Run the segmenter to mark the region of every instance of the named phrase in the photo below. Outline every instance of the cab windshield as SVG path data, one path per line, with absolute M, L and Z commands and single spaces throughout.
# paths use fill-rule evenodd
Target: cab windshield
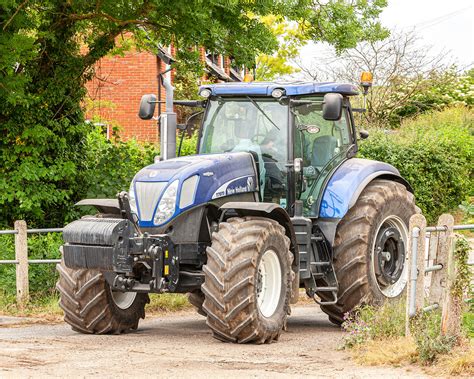
M 286 165 L 288 157 L 288 107 L 271 98 L 256 98 L 244 97 L 228 99 L 222 98 L 210 100 L 205 118 L 203 122 L 202 136 L 199 148 L 200 154 L 246 151 L 252 153 L 255 159 L 260 176 L 260 197 L 265 201 L 277 203 L 286 208 L 286 182 L 287 170 Z

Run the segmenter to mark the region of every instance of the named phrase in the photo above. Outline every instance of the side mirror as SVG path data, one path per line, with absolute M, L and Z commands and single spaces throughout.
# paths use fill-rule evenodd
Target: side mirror
M 336 121 L 340 120 L 342 113 L 343 98 L 341 94 L 335 93 L 328 93 L 324 95 L 322 112 L 324 120 L 332 121 Z
M 369 136 L 369 132 L 367 130 L 363 130 L 363 129 L 359 131 L 359 135 L 361 140 L 367 139 Z
M 146 94 L 148 95 L 143 95 L 140 102 L 139 113 L 138 112 L 139 117 L 143 120 L 148 120 L 153 118 L 154 113 L 155 109 L 155 105 L 157 101 L 156 95 L 152 94 Z

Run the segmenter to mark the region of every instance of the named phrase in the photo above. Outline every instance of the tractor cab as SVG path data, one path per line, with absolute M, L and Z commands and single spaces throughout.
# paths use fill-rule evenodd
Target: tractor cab
M 324 182 L 335 167 L 354 155 L 357 149 L 355 131 L 349 97 L 358 93 L 356 88 L 349 84 L 325 83 L 321 84 L 309 83 L 286 84 L 266 83 L 239 84 L 232 83 L 202 86 L 199 94 L 207 99 L 206 111 L 202 125 L 198 150 L 199 154 L 207 154 L 243 151 L 251 152 L 254 157 L 259 177 L 259 201 L 277 203 L 291 213 L 295 200 L 303 200 L 304 215 L 308 217 L 318 217 L 319 209 L 318 199 Z

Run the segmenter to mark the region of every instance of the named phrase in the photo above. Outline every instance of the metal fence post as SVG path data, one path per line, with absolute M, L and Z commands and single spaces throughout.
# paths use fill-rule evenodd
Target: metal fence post
M 424 270 L 426 226 L 426 220 L 424 216 L 420 214 L 415 214 L 410 218 L 409 225 L 409 239 L 407 249 L 407 258 L 406 263 L 408 267 L 407 300 L 406 326 L 405 331 L 406 335 L 410 335 L 410 318 L 421 308 L 423 308 L 424 290 Z
M 15 236 L 15 258 L 18 262 L 16 269 L 16 293 L 17 303 L 21 308 L 25 306 L 29 299 L 29 291 L 28 268 L 28 258 L 27 235 L 27 226 L 26 222 L 22 220 L 19 220 L 14 222 L 14 227 L 18 232 Z

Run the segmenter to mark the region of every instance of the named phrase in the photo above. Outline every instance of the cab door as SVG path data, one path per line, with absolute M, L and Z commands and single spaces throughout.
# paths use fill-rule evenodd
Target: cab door
M 302 159 L 303 166 L 302 173 L 300 177 L 301 183 L 296 197 L 303 201 L 305 217 L 319 217 L 319 200 L 324 183 L 328 180 L 334 169 L 349 157 L 355 153 L 356 149 L 351 117 L 349 111 L 349 103 L 346 98 L 341 118 L 337 121 L 329 121 L 324 119 L 322 115 L 322 97 L 309 97 L 300 99 L 309 101 L 301 105 L 293 107 L 292 112 L 294 116 L 295 142 L 295 156 Z

